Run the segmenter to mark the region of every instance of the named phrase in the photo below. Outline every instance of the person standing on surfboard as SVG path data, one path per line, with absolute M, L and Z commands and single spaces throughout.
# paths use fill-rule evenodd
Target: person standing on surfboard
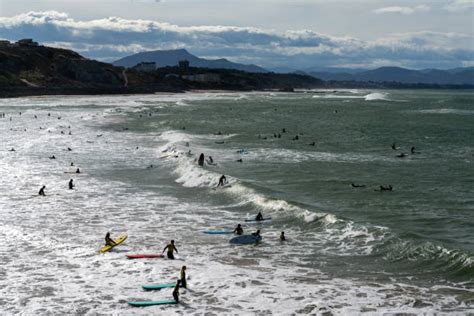
M 181 287 L 186 288 L 187 288 L 186 275 L 186 266 L 182 266 L 180 273 L 180 277 Z
M 41 189 L 40 189 L 38 194 L 41 196 L 45 196 L 45 194 L 44 190 L 46 187 L 44 184 Z
M 178 304 L 179 300 L 179 288 L 181 284 L 181 280 L 178 279 L 176 284 L 172 293 L 174 299 Z
M 164 249 L 162 253 L 164 253 L 166 249 L 167 251 L 167 255 L 168 259 L 175 259 L 174 256 L 173 252 L 176 251 L 178 254 L 178 251 L 174 243 L 174 240 L 171 240 L 170 244 L 167 245 Z
M 235 228 L 233 232 L 238 235 L 242 235 L 243 234 L 243 230 L 241 226 L 241 224 L 238 224 L 236 228 Z
M 219 180 L 218 187 L 221 186 L 225 186 L 223 185 L 227 184 L 227 180 L 225 176 L 226 175 L 222 175 Z
M 114 246 L 116 245 L 115 241 L 111 239 L 110 235 L 110 231 L 109 233 L 108 231 L 105 237 L 105 245 L 110 246 Z

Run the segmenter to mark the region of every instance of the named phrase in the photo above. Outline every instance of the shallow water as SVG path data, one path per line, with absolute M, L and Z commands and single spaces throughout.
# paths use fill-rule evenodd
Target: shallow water
M 7 313 L 151 314 L 155 313 L 272 314 L 315 313 L 351 314 L 442 313 L 467 314 L 474 309 L 474 167 L 474 125 L 473 94 L 469 91 L 381 91 L 347 90 L 298 93 L 193 93 L 182 95 L 43 97 L 0 100 L 0 113 L 7 113 L 0 121 L 1 146 L 0 150 L 1 186 L 4 194 L 0 196 L 0 310 Z M 190 290 L 182 290 L 182 304 L 138 309 L 127 306 L 127 300 L 170 299 L 172 289 L 155 292 L 142 292 L 140 285 L 176 280 L 181 265 L 187 264 Z M 228 243 L 230 236 L 202 234 L 206 229 L 230 229 L 259 212 L 274 219 L 269 223 L 243 225 L 246 233 L 261 229 L 264 242 L 256 246 L 235 246 Z M 170 239 L 176 239 L 179 260 L 126 260 L 125 253 L 160 252 Z M 96 254 L 107 230 L 115 236 L 126 231 L 130 239 L 108 254 Z M 213 157 L 215 163 L 199 167 L 195 160 L 200 153 Z M 216 188 L 220 175 L 225 174 L 232 187 Z M 391 184 L 393 192 L 377 192 L 378 186 Z M 282 230 L 290 240 L 282 244 L 277 239 Z M 46 197 L 36 196 L 43 183 L 46 187 Z M 68 190 L 67 183 L 73 177 L 76 190 Z M 366 187 L 351 188 L 352 182 Z M 403 158 L 395 157 L 402 152 L 408 155 Z M 73 174 L 78 166 L 83 173 Z

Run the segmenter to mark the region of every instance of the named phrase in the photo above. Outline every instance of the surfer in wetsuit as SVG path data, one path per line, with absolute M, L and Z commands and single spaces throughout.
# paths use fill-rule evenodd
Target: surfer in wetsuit
M 109 233 L 108 231 L 105 237 L 105 245 L 108 246 L 115 246 L 116 244 L 116 242 L 115 241 L 111 239 L 110 235 L 110 231 Z
M 260 230 L 258 230 L 254 233 L 252 233 L 252 236 L 258 237 L 262 237 L 260 235 Z
M 45 196 L 45 194 L 44 189 L 47 187 L 43 185 L 41 189 L 40 189 L 38 194 L 41 196 Z
M 392 143 L 391 147 L 393 150 L 397 150 L 399 148 L 397 148 L 395 143 Z
M 178 254 L 178 251 L 176 247 L 175 248 L 174 240 L 171 240 L 169 244 L 165 247 L 162 253 L 164 253 L 166 249 L 167 251 L 167 255 L 168 259 L 175 259 L 174 256 L 173 252 L 176 251 Z
M 203 153 L 201 153 L 198 160 L 198 164 L 199 166 L 203 166 L 204 164 L 204 162 L 205 158 Z
M 259 212 L 256 217 L 256 219 L 255 217 L 256 221 L 262 221 L 264 219 L 262 214 L 260 213 L 262 212 Z
M 280 241 L 286 241 L 286 238 L 284 233 L 282 230 L 280 237 Z
M 354 188 L 362 188 L 367 186 L 364 185 L 359 185 L 352 183 L 351 182 L 351 186 Z
M 77 168 L 75 172 L 76 174 L 80 174 L 81 173 L 79 168 Z
M 227 184 L 227 180 L 225 176 L 226 175 L 222 175 L 219 180 L 218 187 L 221 186 L 225 186 L 223 185 Z
M 70 179 L 69 184 L 68 185 L 70 190 L 72 190 L 74 188 L 73 179 Z
M 178 304 L 179 300 L 179 288 L 181 284 L 181 280 L 178 279 L 176 284 L 172 293 L 174 299 Z
M 384 186 L 381 185 L 379 190 L 375 190 L 378 191 L 392 191 L 393 189 L 392 185 Z
M 406 156 L 406 154 L 402 152 L 402 153 L 396 156 L 396 157 L 401 158 L 407 157 Z
M 180 277 L 181 287 L 186 288 L 187 288 L 186 275 L 186 266 L 182 266 L 180 273 Z
M 241 226 L 241 224 L 238 224 L 236 228 L 235 228 L 233 232 L 238 235 L 242 235 L 243 234 L 243 230 Z

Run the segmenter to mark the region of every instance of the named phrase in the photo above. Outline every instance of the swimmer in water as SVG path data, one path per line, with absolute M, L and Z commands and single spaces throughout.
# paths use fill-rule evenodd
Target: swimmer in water
M 186 288 L 187 288 L 186 275 L 186 266 L 182 266 L 180 273 L 180 275 L 181 287 Z
M 280 235 L 280 241 L 286 241 L 286 238 L 284 232 L 282 231 Z
M 233 232 L 238 235 L 242 235 L 243 234 L 243 230 L 241 226 L 241 224 L 238 224 L 236 228 L 235 228 Z
M 381 185 L 379 188 L 380 189 L 375 191 L 392 191 L 393 189 L 392 185 L 384 186 Z
M 70 190 L 72 190 L 73 189 L 75 185 L 73 183 L 73 179 L 70 179 L 69 184 L 68 185 Z

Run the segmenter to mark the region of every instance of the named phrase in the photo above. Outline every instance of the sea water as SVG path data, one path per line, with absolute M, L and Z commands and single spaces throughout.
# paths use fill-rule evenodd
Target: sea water
M 474 100 L 472 91 L 344 90 L 318 90 L 295 93 L 193 93 L 169 95 L 32 97 L 0 100 L 0 141 L 0 310 L 2 314 L 22 313 L 27 314 L 241 314 L 398 314 L 470 314 L 474 308 Z M 148 292 L 141 290 L 143 284 L 175 282 L 183 265 L 187 265 L 189 290 L 181 290 L 181 304 L 140 308 L 128 307 L 127 301 L 170 299 L 172 289 Z M 204 229 L 232 230 L 240 222 L 247 234 L 260 229 L 263 240 L 257 245 L 231 245 L 229 235 L 206 235 Z M 126 260 L 127 253 L 160 253 L 172 238 L 178 249 L 177 260 L 157 259 Z M 129 239 L 109 253 L 97 254 L 107 231 L 114 237 L 127 232 Z M 273 220 L 259 224 L 244 222 L 259 212 Z M 217 188 L 220 175 L 225 175 L 230 185 Z M 207 158 L 203 168 L 196 161 L 201 152 Z M 279 235 L 284 230 L 288 240 L 280 243 Z M 392 191 L 379 191 L 381 185 L 394 187 Z M 42 185 L 46 186 L 44 198 L 37 194 Z M 67 189 L 70 178 L 74 180 L 75 190 Z

